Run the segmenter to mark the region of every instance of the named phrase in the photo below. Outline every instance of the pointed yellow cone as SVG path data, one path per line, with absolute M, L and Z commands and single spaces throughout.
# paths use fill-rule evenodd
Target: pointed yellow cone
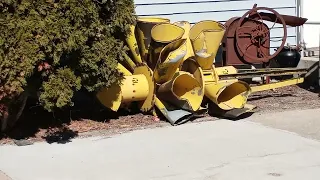
M 244 107 L 251 92 L 250 86 L 247 83 L 240 81 L 233 82 L 229 81 L 227 82 L 210 83 L 205 85 L 205 95 L 212 101 L 222 109 L 225 110 L 237 109 L 242 108 Z
M 220 23 L 215 21 L 211 21 L 207 20 L 208 21 L 202 21 L 194 25 L 191 29 L 189 35 L 190 40 L 191 40 L 196 60 L 200 65 L 202 68 L 207 70 L 212 68 L 212 66 L 215 60 L 216 55 L 223 37 L 226 29 L 225 26 Z
M 146 62 L 148 59 L 148 53 L 149 47 L 151 40 L 151 30 L 155 25 L 163 23 L 170 23 L 170 20 L 165 18 L 155 17 L 138 17 L 137 21 L 136 30 L 136 36 L 139 48 L 140 53 L 142 60 Z
M 199 65 L 195 60 L 191 59 L 188 59 L 184 61 L 181 68 L 181 71 L 183 71 L 191 73 L 195 79 L 199 82 L 201 89 L 201 91 L 198 91 L 198 95 L 203 96 L 205 91 L 204 92 L 205 81 L 203 71 Z
M 182 38 L 183 39 L 185 39 L 187 44 L 187 53 L 185 57 L 184 58 L 185 61 L 187 59 L 194 56 L 194 53 L 191 41 L 189 37 L 189 33 L 191 28 L 191 24 L 187 21 L 177 21 L 179 22 L 175 22 L 174 24 L 181 27 L 185 30 L 185 32 Z
M 151 31 L 152 40 L 150 44 L 149 53 L 149 59 L 148 64 L 151 69 L 154 69 L 158 61 L 161 52 L 164 47 L 169 44 L 180 39 L 181 39 L 184 34 L 184 29 L 180 27 L 173 24 L 167 23 L 163 23 L 154 26 Z
M 156 83 L 161 84 L 166 82 L 172 79 L 172 78 L 177 71 L 180 66 L 183 62 L 185 56 L 187 52 L 187 49 L 186 40 L 182 39 L 178 39 L 180 40 L 175 41 L 164 47 L 160 54 L 159 59 L 154 72 L 154 78 Z

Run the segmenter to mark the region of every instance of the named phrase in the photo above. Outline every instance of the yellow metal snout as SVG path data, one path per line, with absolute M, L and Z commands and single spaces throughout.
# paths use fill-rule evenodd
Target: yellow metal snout
M 202 21 L 196 24 L 191 28 L 189 36 L 190 39 L 192 44 L 196 60 L 202 68 L 206 70 L 211 69 L 221 42 L 226 30 L 225 26 L 220 23 L 215 21 L 211 21 L 207 20 L 208 21 Z
M 205 87 L 205 95 L 219 107 L 224 110 L 229 110 L 243 108 L 247 102 L 248 96 L 249 96 L 251 91 L 249 86 L 247 83 L 240 81 L 236 81 L 238 82 L 222 82 L 206 84 Z
M 106 107 L 114 111 L 118 111 L 122 103 L 135 102 L 139 102 L 140 109 L 145 112 L 151 110 L 154 104 L 154 98 L 155 90 L 152 71 L 146 66 L 141 66 L 136 68 L 134 74 L 132 74 L 125 68 L 119 63 L 118 69 L 125 75 L 123 80 L 121 84 L 115 84 L 108 88 L 104 88 L 99 91 L 96 95 L 97 99 Z
M 200 108 L 202 100 L 203 100 L 203 96 L 201 84 L 194 78 L 192 74 L 185 72 L 180 71 L 175 74 L 171 81 L 168 82 L 161 85 L 158 90 L 158 97 L 171 103 L 183 109 L 192 111 L 196 111 Z

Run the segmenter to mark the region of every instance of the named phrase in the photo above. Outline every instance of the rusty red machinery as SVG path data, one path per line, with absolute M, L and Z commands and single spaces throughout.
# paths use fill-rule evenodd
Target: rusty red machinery
M 287 38 L 287 25 L 290 26 L 295 27 L 303 25 L 308 19 L 292 16 L 279 14 L 278 12 L 273 9 L 265 7 L 259 7 L 255 4 L 252 9 L 247 12 L 241 17 L 234 17 L 228 20 L 225 24 L 227 30 L 224 37 L 222 44 L 223 56 L 223 61 L 221 65 L 224 66 L 231 65 L 235 66 L 240 65 L 255 65 L 262 64 L 265 68 L 269 61 L 277 56 L 281 52 L 285 45 Z M 271 30 L 276 28 L 282 29 L 283 37 L 280 37 L 278 41 L 282 42 L 278 48 L 277 48 L 273 54 L 270 54 L 270 46 L 271 36 L 270 34 Z M 269 28 L 265 21 L 271 22 L 274 24 Z M 280 24 L 280 26 L 276 27 L 275 24 Z

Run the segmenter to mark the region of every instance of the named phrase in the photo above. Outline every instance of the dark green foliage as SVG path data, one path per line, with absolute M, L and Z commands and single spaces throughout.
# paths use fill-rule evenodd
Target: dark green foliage
M 48 81 L 43 83 L 43 90 L 47 93 L 42 93 L 40 96 L 40 100 L 46 109 L 50 110 L 56 107 L 60 108 L 66 105 L 72 105 L 71 99 L 73 95 L 73 91 L 78 90 L 80 90 L 81 86 L 81 80 L 80 78 L 75 76 L 71 69 L 67 68 L 68 69 L 59 69 L 56 73 L 49 76 L 49 80 Z
M 127 49 L 122 40 L 129 29 L 129 25 L 135 22 L 133 0 L 30 0 L 0 0 L 0 103 L 5 102 L 13 98 L 18 96 L 27 89 L 34 93 L 40 93 L 40 101 L 45 108 L 49 111 L 66 106 L 72 105 L 72 99 L 74 92 L 82 88 L 90 92 L 95 91 L 104 86 L 109 86 L 113 83 L 118 82 L 121 78 L 121 74 L 116 70 L 117 62 L 124 59 L 122 52 Z

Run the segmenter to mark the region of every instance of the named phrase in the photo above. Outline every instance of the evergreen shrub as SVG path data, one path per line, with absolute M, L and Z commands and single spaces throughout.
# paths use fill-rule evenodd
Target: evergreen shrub
M 116 70 L 117 62 L 124 59 L 123 52 L 127 50 L 123 40 L 129 29 L 130 25 L 135 23 L 134 8 L 134 4 L 133 0 L 0 0 L 0 110 L 2 115 L 5 106 L 11 101 L 18 97 L 23 93 L 36 94 L 44 108 L 49 111 L 72 105 L 72 97 L 76 91 L 83 89 L 89 92 L 94 92 L 98 90 L 102 87 L 109 87 L 111 84 L 120 82 L 122 75 Z

